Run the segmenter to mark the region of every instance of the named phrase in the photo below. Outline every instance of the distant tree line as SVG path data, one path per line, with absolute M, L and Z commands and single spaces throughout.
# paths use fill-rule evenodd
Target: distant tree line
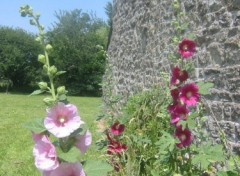
M 97 46 L 99 45 L 106 49 L 109 41 L 109 34 L 110 28 L 109 24 L 98 18 L 94 14 L 82 12 L 81 10 L 75 10 L 71 11 L 60 11 L 54 15 L 58 18 L 50 30 L 47 33 L 47 40 L 53 47 L 53 51 L 50 55 L 51 59 L 59 70 L 68 71 L 59 78 L 57 84 L 66 86 L 70 94 L 75 95 L 101 95 L 101 89 L 100 85 L 105 68 L 105 57 Z M 9 87 L 13 91 L 22 91 L 29 92 L 36 88 L 38 81 L 45 81 L 46 76 L 40 70 L 41 65 L 37 61 L 38 54 L 42 54 L 42 49 L 35 40 L 36 36 L 21 29 L 15 29 L 7 27 L 0 27 L 0 91 L 8 91 Z

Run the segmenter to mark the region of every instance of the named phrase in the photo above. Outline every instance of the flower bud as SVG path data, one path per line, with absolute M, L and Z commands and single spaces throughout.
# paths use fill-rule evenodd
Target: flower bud
M 38 85 L 42 91 L 43 90 L 44 90 L 48 88 L 48 86 L 46 82 L 39 82 Z
M 30 19 L 30 24 L 32 25 L 36 25 L 36 21 L 34 19 Z
M 44 55 L 40 54 L 38 56 L 38 61 L 41 63 L 45 64 L 46 63 L 46 59 Z
M 61 86 L 57 88 L 57 92 L 60 96 L 61 95 L 66 93 L 65 86 Z
M 55 75 L 57 73 L 57 69 L 54 65 L 50 67 L 49 72 L 51 75 Z
M 46 50 L 49 52 L 53 50 L 53 47 L 49 44 L 46 45 Z
M 50 97 L 47 97 L 43 99 L 44 103 L 47 105 L 53 105 L 55 101 L 54 99 Z
M 40 37 L 36 37 L 35 39 L 36 40 L 34 41 L 41 42 L 41 38 Z
M 43 66 L 43 70 L 46 74 L 48 70 L 48 69 L 47 65 L 45 65 Z

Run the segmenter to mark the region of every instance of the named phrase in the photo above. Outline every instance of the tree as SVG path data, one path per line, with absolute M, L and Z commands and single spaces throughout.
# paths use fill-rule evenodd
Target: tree
M 104 55 L 98 52 L 98 48 L 95 46 L 100 45 L 106 47 L 108 31 L 107 30 L 107 26 L 102 20 L 91 14 L 84 13 L 80 10 L 74 10 L 70 12 L 64 11 L 59 11 L 59 13 L 56 13 L 57 22 L 53 25 L 53 29 L 48 33 L 48 39 L 53 47 L 54 51 L 50 57 L 53 57 L 56 66 L 61 70 L 67 71 L 67 73 L 61 76 L 61 80 L 59 80 L 59 84 L 67 85 L 67 88 L 70 94 L 96 94 L 100 94 L 100 88 L 99 84 L 101 83 L 103 72 L 104 74 L 105 59 Z
M 108 38 L 107 49 L 110 43 L 110 40 L 112 35 L 112 31 L 113 19 L 113 6 L 112 2 L 107 2 L 106 6 L 105 7 L 105 12 L 108 17 L 108 22 L 107 20 L 109 31 Z
M 9 86 L 13 85 L 14 88 L 22 87 L 26 88 L 35 84 L 35 83 L 38 78 L 38 68 L 40 67 L 37 61 L 37 56 L 41 49 L 39 45 L 35 41 L 33 35 L 28 33 L 21 29 L 14 29 L 7 27 L 0 27 L 0 87 L 5 87 L 8 89 Z

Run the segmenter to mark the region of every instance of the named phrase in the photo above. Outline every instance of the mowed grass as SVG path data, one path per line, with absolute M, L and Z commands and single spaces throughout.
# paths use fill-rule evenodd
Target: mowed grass
M 31 133 L 27 129 L 23 128 L 24 123 L 28 122 L 32 119 L 41 117 L 42 118 L 46 116 L 46 107 L 41 100 L 45 97 L 43 96 L 33 96 L 9 94 L 0 94 L 0 176 L 40 176 L 40 174 L 35 167 L 32 152 L 34 144 L 31 137 Z M 91 131 L 93 135 L 93 145 L 87 153 L 87 158 L 95 159 L 98 155 L 94 148 L 94 144 L 98 137 L 96 130 L 96 125 L 95 118 L 99 113 L 101 109 L 101 98 L 85 97 L 68 97 L 68 100 L 73 104 L 75 104 L 78 108 L 79 113 L 81 117 L 87 124 Z

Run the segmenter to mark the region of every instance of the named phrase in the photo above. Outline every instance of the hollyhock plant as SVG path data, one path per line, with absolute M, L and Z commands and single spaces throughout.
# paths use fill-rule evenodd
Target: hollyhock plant
M 179 49 L 178 51 L 181 56 L 186 59 L 190 58 L 196 51 L 196 45 L 194 41 L 186 39 L 184 39 L 179 45 Z
M 199 101 L 200 98 L 198 86 L 194 83 L 190 83 L 185 85 L 180 89 L 180 93 L 179 98 L 182 103 L 189 107 L 194 106 L 196 106 Z
M 187 120 L 187 116 L 189 112 L 189 111 L 186 106 L 177 105 L 173 111 L 171 113 L 171 124 L 176 124 L 181 120 Z
M 81 154 L 84 154 L 87 150 L 91 144 L 92 142 L 92 137 L 91 133 L 87 130 L 83 135 L 78 135 L 74 138 L 76 138 L 76 142 L 75 145 L 81 152 Z
M 80 127 L 80 125 L 84 124 L 85 123 L 81 120 L 79 115 L 78 115 L 76 106 L 69 104 L 65 105 L 64 103 L 58 102 L 55 106 L 48 110 L 48 112 L 47 116 L 44 121 L 44 125 L 46 129 L 56 137 L 59 138 L 63 138 L 69 136 L 69 135 Z
M 116 154 L 120 154 L 120 153 L 125 151 L 127 150 L 127 146 L 125 144 L 121 144 L 120 142 L 115 141 L 111 141 L 109 145 L 108 146 L 107 152 L 109 155 Z
M 49 140 L 47 136 L 43 135 L 41 138 L 37 138 L 36 141 L 38 142 L 36 142 L 33 150 L 33 154 L 35 159 L 35 165 L 39 170 L 50 171 L 56 169 L 59 165 L 58 159 L 57 158 L 56 151 L 54 146 Z
M 112 125 L 110 130 L 112 134 L 117 136 L 122 134 L 123 130 L 124 132 L 125 126 L 124 125 L 119 123 L 120 122 L 117 122 Z
M 186 70 L 180 70 L 180 68 L 178 67 L 174 67 L 172 71 L 172 75 L 170 83 L 172 85 L 178 85 L 187 80 L 188 78 L 188 74 Z
M 188 147 L 191 145 L 193 138 L 191 133 L 186 127 L 183 131 L 182 126 L 178 126 L 176 129 L 175 133 L 175 137 L 179 139 L 180 143 L 179 142 L 176 146 L 179 148 Z
M 75 163 L 70 163 L 62 162 L 59 166 L 59 167 L 52 171 L 49 171 L 43 172 L 43 176 L 85 176 L 85 174 L 82 168 L 82 166 L 79 162 Z

